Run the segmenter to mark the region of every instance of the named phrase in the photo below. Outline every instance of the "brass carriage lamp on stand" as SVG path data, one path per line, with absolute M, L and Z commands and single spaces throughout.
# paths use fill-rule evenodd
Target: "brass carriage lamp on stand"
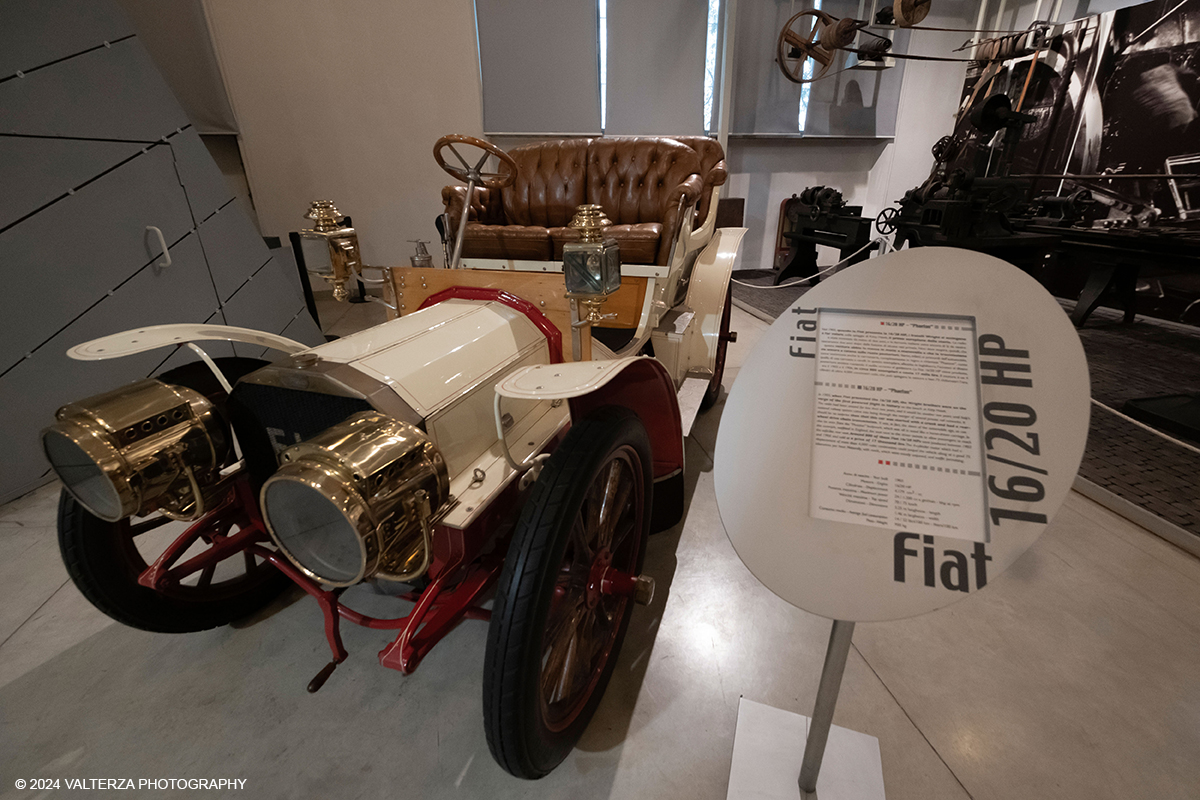
M 323 278 L 332 286 L 334 300 L 345 301 L 349 296 L 345 285 L 361 267 L 357 236 L 355 228 L 341 226 L 342 216 L 332 200 L 313 201 L 305 217 L 314 221 L 313 228 L 298 231 L 306 270 Z
M 619 247 L 615 239 L 604 237 L 604 229 L 612 224 L 598 204 L 579 205 L 568 227 L 579 230 L 580 241 L 565 244 L 563 253 L 566 296 L 571 300 L 572 318 L 572 342 L 576 360 L 591 360 L 591 325 L 606 318 L 599 310 L 607 297 L 619 289 L 621 281 Z

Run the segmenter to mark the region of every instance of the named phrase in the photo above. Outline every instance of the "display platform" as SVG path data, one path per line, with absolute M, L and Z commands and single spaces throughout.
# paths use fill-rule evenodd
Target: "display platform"
M 740 701 L 727 800 L 793 800 L 802 796 L 795 777 L 799 774 L 810 723 L 809 717 L 756 702 L 742 697 Z M 819 791 L 808 796 L 816 800 L 883 800 L 885 796 L 879 743 L 876 737 L 836 726 L 831 727 L 823 761 Z

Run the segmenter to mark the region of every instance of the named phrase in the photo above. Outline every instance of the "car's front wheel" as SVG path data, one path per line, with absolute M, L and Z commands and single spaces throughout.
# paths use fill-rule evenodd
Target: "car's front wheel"
M 520 516 L 499 583 L 487 643 L 484 678 L 484 717 L 488 744 L 499 765 L 515 776 L 534 780 L 548 774 L 569 754 L 593 716 L 614 668 L 635 600 L 626 592 L 613 591 L 616 585 L 627 586 L 640 573 L 648 535 L 653 486 L 649 440 L 642 422 L 628 410 L 607 408 L 576 422 L 543 469 Z

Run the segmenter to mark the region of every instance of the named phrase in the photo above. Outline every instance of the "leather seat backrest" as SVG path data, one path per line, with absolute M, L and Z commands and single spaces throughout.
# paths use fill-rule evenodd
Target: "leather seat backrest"
M 520 146 L 508 151 L 519 167 L 514 184 L 502 190 L 503 208 L 508 224 L 559 227 L 568 225 L 578 205 L 585 203 L 587 153 L 590 139 L 565 139 Z
M 701 167 L 700 174 L 704 184 L 704 190 L 697 204 L 697 224 L 706 219 L 708 210 L 711 201 L 712 187 L 725 184 L 727 176 L 723 162 L 725 155 L 719 142 L 715 139 L 709 137 L 695 136 L 679 136 L 674 138 L 696 151 L 700 155 Z M 720 172 L 714 173 L 714 168 L 721 164 Z
M 699 154 L 701 163 L 700 176 L 705 180 L 712 168 L 726 157 L 719 142 L 715 139 L 703 136 L 676 136 L 671 137 L 690 147 Z
M 614 224 L 630 224 L 664 221 L 667 195 L 691 174 L 700 172 L 700 161 L 696 151 L 673 139 L 644 137 L 640 138 L 605 138 L 592 140 L 588 150 L 586 202 L 600 204 Z

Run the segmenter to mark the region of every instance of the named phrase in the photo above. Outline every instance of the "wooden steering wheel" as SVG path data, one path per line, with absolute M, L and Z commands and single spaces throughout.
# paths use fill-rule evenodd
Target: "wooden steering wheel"
M 821 39 L 825 37 L 828 28 L 838 22 L 838 19 L 820 10 L 809 9 L 798 13 L 789 19 L 782 29 L 778 41 L 777 63 L 784 75 L 789 81 L 800 84 L 814 81 L 826 75 L 835 57 L 836 49 L 830 50 L 823 45 Z M 820 67 L 812 77 L 805 78 L 803 74 L 805 62 L 810 58 Z
M 478 187 L 499 188 L 511 185 L 515 180 L 518 168 L 514 159 L 507 153 L 492 143 L 474 137 L 458 134 L 450 134 L 438 139 L 434 147 L 434 157 L 439 166 L 453 177 Z M 483 150 L 484 154 L 472 167 L 456 148 L 454 144 L 464 144 Z M 500 162 L 500 172 L 481 172 L 482 168 L 489 156 L 495 156 Z M 446 162 L 443 156 L 444 149 L 449 149 L 461 166 Z

